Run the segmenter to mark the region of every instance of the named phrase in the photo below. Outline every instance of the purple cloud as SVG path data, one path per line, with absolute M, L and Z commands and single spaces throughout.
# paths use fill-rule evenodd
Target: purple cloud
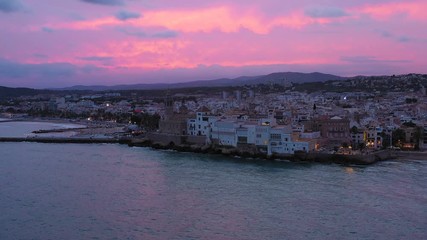
M 20 11 L 24 9 L 24 5 L 18 0 L 0 0 L 0 11 L 7 13 L 16 12 Z
M 148 36 L 146 32 L 139 30 L 141 29 L 131 28 L 117 28 L 117 32 L 118 31 L 127 35 L 132 36 L 139 38 L 146 38 Z
M 42 27 L 41 30 L 48 33 L 51 33 L 55 31 L 53 28 L 47 27 Z
M 15 78 L 28 77 L 36 75 L 36 76 L 49 77 L 57 77 L 74 75 L 76 72 L 76 68 L 74 65 L 67 63 L 57 63 L 35 64 L 25 64 L 14 62 L 9 61 L 4 59 L 0 59 L 0 78 L 4 77 L 5 78 Z
M 111 57 L 105 57 L 95 56 L 91 56 L 89 57 L 82 57 L 78 59 L 80 59 L 88 61 L 109 61 L 114 59 Z
M 113 57 L 103 56 L 90 56 L 88 57 L 81 57 L 77 59 L 79 59 L 91 62 L 97 62 L 103 65 L 104 66 L 112 66 L 114 62 L 114 58 Z
M 122 11 L 119 12 L 115 15 L 117 19 L 124 21 L 128 20 L 129 19 L 136 19 L 141 17 L 141 14 L 136 12 Z
M 158 32 L 152 35 L 155 38 L 173 38 L 178 36 L 178 33 L 176 31 L 166 30 L 167 31 Z
M 81 0 L 81 1 L 89 3 L 103 5 L 116 6 L 120 6 L 124 5 L 124 4 L 123 0 Z
M 348 15 L 343 9 L 336 7 L 310 7 L 312 8 L 307 8 L 305 11 L 305 15 L 314 18 L 334 18 L 348 16 Z
M 385 60 L 379 59 L 373 56 L 342 56 L 341 59 L 342 61 L 351 63 L 356 64 L 363 64 L 382 63 L 409 63 L 412 61 L 406 60 Z

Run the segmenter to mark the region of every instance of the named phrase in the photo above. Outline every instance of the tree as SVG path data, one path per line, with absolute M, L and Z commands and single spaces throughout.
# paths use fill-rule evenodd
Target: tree
M 156 114 L 152 115 L 145 113 L 141 115 L 141 117 L 140 126 L 144 128 L 146 130 L 150 131 L 158 129 L 159 127 L 160 117 L 161 119 L 160 115 Z
M 14 108 L 10 107 L 9 106 L 6 110 L 6 112 L 11 113 L 15 113 L 16 112 Z
M 350 130 L 351 133 L 356 134 L 358 133 L 358 128 L 355 126 L 353 126 Z
M 416 103 L 417 103 L 418 100 L 415 98 L 406 98 L 405 101 L 407 104 Z
M 390 134 L 388 134 L 384 131 L 383 130 L 380 134 L 380 135 L 382 138 L 382 146 L 383 148 L 387 148 L 390 144 Z
M 138 115 L 132 115 L 130 119 L 130 121 L 133 125 L 134 124 L 140 125 L 142 120 L 142 118 Z
M 410 127 L 416 127 L 417 125 L 411 121 L 410 122 L 406 122 L 402 124 L 405 126 Z
M 421 140 L 422 142 L 423 138 L 423 129 L 422 127 L 418 127 L 417 126 L 416 131 L 414 135 L 415 143 L 415 150 L 419 150 L 419 144 Z
M 403 130 L 399 128 L 394 131 L 393 131 L 392 135 L 393 141 L 392 143 L 394 147 L 397 143 L 401 142 L 404 142 L 406 137 L 404 130 Z

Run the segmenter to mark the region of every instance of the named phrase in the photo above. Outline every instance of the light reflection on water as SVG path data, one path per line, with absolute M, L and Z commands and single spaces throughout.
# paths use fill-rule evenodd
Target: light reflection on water
M 427 163 L 422 161 L 400 161 L 384 162 L 368 167 L 327 164 L 298 164 L 287 162 L 273 162 L 228 158 L 222 156 L 160 151 L 143 148 L 131 148 L 121 145 L 99 145 L 16 143 L 0 143 L 0 182 L 0 239 L 308 239 L 427 239 L 427 191 L 425 186 Z

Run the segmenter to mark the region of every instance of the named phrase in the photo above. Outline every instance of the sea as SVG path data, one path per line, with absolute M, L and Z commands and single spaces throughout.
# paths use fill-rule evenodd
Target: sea
M 0 239 L 222 239 L 389 239 L 427 239 L 427 160 L 390 160 L 367 166 L 329 164 L 281 162 L 159 150 L 115 144 L 54 144 L 25 143 L 0 143 Z M 49 123 L 0 122 L 0 136 L 22 135 L 35 130 L 57 126 Z

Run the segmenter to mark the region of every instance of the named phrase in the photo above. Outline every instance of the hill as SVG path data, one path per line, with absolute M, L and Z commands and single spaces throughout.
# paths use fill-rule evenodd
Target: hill
M 4 99 L 17 97 L 22 96 L 28 96 L 48 93 L 53 91 L 46 90 L 42 90 L 27 88 L 12 88 L 0 86 L 0 99 Z
M 54 90 L 90 90 L 97 91 L 132 90 L 166 89 L 200 87 L 219 87 L 236 86 L 251 85 L 275 83 L 278 84 L 298 83 L 315 82 L 324 82 L 330 80 L 341 80 L 346 78 L 338 76 L 316 72 L 312 73 L 282 72 L 272 73 L 267 75 L 255 76 L 243 76 L 231 79 L 229 78 L 225 78 L 210 80 L 201 80 L 188 82 L 174 83 L 169 84 L 165 83 L 153 84 L 136 84 L 124 85 L 104 86 L 100 85 L 88 86 L 79 85 L 71 87 L 56 89 Z

